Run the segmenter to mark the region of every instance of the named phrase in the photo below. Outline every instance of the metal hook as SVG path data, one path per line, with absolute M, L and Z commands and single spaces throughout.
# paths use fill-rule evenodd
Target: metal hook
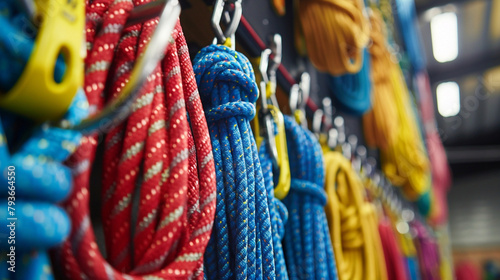
M 105 107 L 102 111 L 82 121 L 80 124 L 72 125 L 64 121 L 57 122 L 54 126 L 66 129 L 78 130 L 85 135 L 91 134 L 98 130 L 106 131 L 118 124 L 128 117 L 132 109 L 132 105 L 142 88 L 148 77 L 154 70 L 159 62 L 163 57 L 166 49 L 172 40 L 171 36 L 165 36 L 165 34 L 171 34 L 174 29 L 181 11 L 178 0 L 158 0 L 138 7 L 132 11 L 128 21 L 129 23 L 140 22 L 156 17 L 161 10 L 161 15 L 155 31 L 145 51 L 136 61 L 131 73 L 129 81 L 122 90 L 121 94 L 109 105 Z
M 300 88 L 298 84 L 295 84 L 290 88 L 289 104 L 291 111 L 292 114 L 294 114 L 297 109 L 298 111 L 300 99 Z
M 323 124 L 324 113 L 322 109 L 319 109 L 314 112 L 312 124 L 313 131 L 319 138 L 319 136 L 321 132 L 322 122 Z
M 310 95 L 311 82 L 311 78 L 309 73 L 305 72 L 301 74 L 301 80 L 299 84 L 300 90 L 301 91 L 300 98 L 299 109 L 303 111 L 305 114 L 305 111 L 306 105 Z
M 325 129 L 328 130 L 331 128 L 332 128 L 332 124 L 334 111 L 333 104 L 331 98 L 327 97 L 325 97 L 322 101 L 323 108 L 325 115 L 324 121 L 325 127 Z
M 280 34 L 274 34 L 271 39 L 270 48 L 273 55 L 272 62 L 273 60 L 273 64 L 271 64 L 268 71 L 269 71 L 269 76 L 272 77 L 276 77 L 276 72 L 281 63 L 282 59 L 282 38 Z
M 268 71 L 267 69 L 270 85 L 270 89 L 269 87 L 270 92 L 268 98 L 270 98 L 273 105 L 277 108 L 280 108 L 276 97 L 277 79 L 277 70 L 281 64 L 282 56 L 282 37 L 278 34 L 274 34 L 271 39 L 270 47 L 272 58 L 268 66 Z
M 346 139 L 344 122 L 344 118 L 340 116 L 337 116 L 334 120 L 334 125 L 338 132 L 338 144 L 342 145 L 343 144 L 344 144 Z
M 242 0 L 235 0 L 231 1 L 227 0 L 216 0 L 211 20 L 211 25 L 216 37 L 214 41 L 215 41 L 219 44 L 224 44 L 227 38 L 233 38 L 241 19 L 242 13 L 242 8 L 241 4 Z M 225 31 L 222 30 L 221 25 L 221 21 L 223 13 L 224 13 L 225 5 L 228 2 L 233 3 L 234 5 L 233 17 L 230 20 L 227 27 Z M 232 43 L 234 47 L 234 42 L 232 42 Z

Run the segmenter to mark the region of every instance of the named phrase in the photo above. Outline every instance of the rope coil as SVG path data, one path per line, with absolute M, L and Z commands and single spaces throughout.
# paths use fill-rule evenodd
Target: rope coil
M 274 245 L 279 237 L 273 230 L 279 228 L 274 219 L 276 215 L 272 213 L 276 206 L 270 198 L 269 185 L 264 179 L 255 141 L 249 122 L 255 115 L 254 104 L 259 96 L 252 67 L 247 58 L 225 46 L 211 45 L 201 50 L 195 58 L 195 72 L 205 110 L 207 114 L 216 167 L 217 197 L 217 206 L 214 227 L 205 255 L 205 270 L 207 279 L 285 279 L 284 268 L 274 256 L 280 254 L 280 248 Z
M 175 279 L 203 279 L 203 253 L 209 238 L 215 207 L 215 177 L 208 131 L 181 27 L 178 22 L 172 35 L 173 41 L 164 59 L 149 78 L 140 96 L 133 106 L 135 110 L 125 123 L 111 130 L 105 140 L 103 188 L 103 218 L 107 253 L 110 263 L 105 261 L 98 250 L 89 217 L 89 174 L 97 145 L 96 136 L 84 138 L 80 147 L 68 162 L 73 169 L 75 189 L 64 205 L 72 220 L 73 228 L 69 238 L 54 255 L 55 262 L 62 264 L 61 274 L 70 279 L 148 279 L 152 277 Z M 131 65 L 143 48 L 156 26 L 157 20 L 151 20 L 143 24 L 129 27 L 122 34 L 121 29 L 126 21 L 127 13 L 134 7 L 131 1 L 118 0 L 114 1 L 104 0 L 88 4 L 87 12 L 87 48 L 85 89 L 92 108 L 96 111 L 102 108 L 105 100 L 114 98 L 127 81 Z M 132 226 L 131 213 L 134 187 L 140 177 L 142 182 L 137 223 Z M 109 96 L 101 96 L 106 87 Z M 112 79 L 113 83 L 105 84 L 108 77 Z M 134 237 L 129 233 L 135 228 Z
M 367 46 L 369 39 L 370 28 L 368 20 L 364 14 L 364 4 L 362 0 L 301 0 L 298 5 L 298 11 L 300 22 L 300 30 L 298 27 L 296 37 L 303 37 L 309 58 L 318 70 L 326 72 L 332 75 L 341 75 L 347 73 L 356 73 L 360 71 L 363 63 L 363 48 Z
M 283 201 L 289 212 L 289 219 L 285 226 L 284 249 L 290 279 L 337 279 L 337 270 L 336 263 L 329 237 L 329 231 L 324 208 L 326 201 L 326 195 L 323 189 L 324 177 L 322 151 L 320 146 L 313 134 L 303 128 L 294 121 L 293 117 L 285 116 L 286 137 L 292 177 L 290 191 Z
M 338 152 L 329 151 L 325 154 L 326 178 L 325 188 L 329 199 L 325 209 L 331 233 L 330 237 L 334 248 L 340 280 L 388 279 L 384 268 L 384 263 L 380 255 L 381 250 L 380 239 L 377 233 L 373 206 L 365 202 L 362 193 L 364 187 L 352 168 L 351 162 Z

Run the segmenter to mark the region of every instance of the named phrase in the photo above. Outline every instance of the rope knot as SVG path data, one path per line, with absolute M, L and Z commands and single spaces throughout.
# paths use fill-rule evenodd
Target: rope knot
M 256 111 L 254 104 L 247 102 L 229 102 L 210 109 L 206 114 L 207 122 L 211 123 L 219 120 L 231 117 L 242 116 L 249 120 L 253 119 L 255 115 Z
M 295 190 L 296 191 L 310 196 L 315 199 L 316 202 L 322 206 L 326 205 L 327 200 L 327 196 L 325 192 L 322 188 L 322 187 L 315 183 L 309 181 L 297 179 L 293 178 L 291 182 L 291 189 Z
M 204 105 L 209 107 L 207 111 L 212 107 L 216 107 L 229 102 L 229 100 L 234 101 L 234 97 L 239 96 L 239 100 L 251 103 L 256 103 L 258 96 L 258 88 L 256 83 L 252 65 L 245 56 L 227 47 L 220 45 L 211 45 L 201 50 L 196 56 L 194 60 L 195 64 L 194 69 L 202 100 Z

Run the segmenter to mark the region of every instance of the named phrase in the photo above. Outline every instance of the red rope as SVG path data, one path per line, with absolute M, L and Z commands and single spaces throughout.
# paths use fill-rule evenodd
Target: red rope
M 379 232 L 383 248 L 388 278 L 390 280 L 404 280 L 408 279 L 405 262 L 403 255 L 400 249 L 394 232 L 391 225 L 388 220 L 382 219 L 379 224 Z
M 215 177 L 209 135 L 183 33 L 179 23 L 172 34 L 175 42 L 170 46 L 164 59 L 149 78 L 138 99 L 133 106 L 134 110 L 125 123 L 113 129 L 105 138 L 105 146 L 102 195 L 103 199 L 102 212 L 108 264 L 98 250 L 89 217 L 89 175 L 97 144 L 96 137 L 85 138 L 81 146 L 68 163 L 74 170 L 74 189 L 65 206 L 73 222 L 72 234 L 59 250 L 55 260 L 62 265 L 63 276 L 69 279 L 144 279 L 138 276 L 154 276 L 160 279 L 203 279 L 203 253 L 210 235 L 215 207 Z M 89 53 L 86 62 L 85 88 L 90 104 L 97 110 L 101 109 L 105 98 L 112 99 L 119 93 L 128 80 L 131 68 L 138 54 L 143 51 L 157 24 L 157 20 L 129 27 L 122 33 L 120 28 L 126 21 L 128 13 L 133 7 L 131 1 L 119 0 L 100 0 L 87 6 L 87 37 Z M 135 224 L 131 224 L 133 194 L 139 179 L 141 183 L 137 220 Z M 142 1 L 137 0 L 135 4 L 140 5 Z

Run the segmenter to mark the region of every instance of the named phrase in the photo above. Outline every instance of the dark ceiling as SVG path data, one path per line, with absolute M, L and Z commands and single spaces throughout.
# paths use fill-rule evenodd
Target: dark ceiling
M 415 0 L 421 32 L 427 59 L 427 66 L 434 92 L 439 82 L 454 81 L 460 86 L 460 112 L 457 116 L 443 118 L 436 109 L 437 123 L 451 163 L 468 170 L 473 165 L 495 166 L 500 160 L 500 35 L 500 0 L 457 0 L 453 1 L 443 0 Z M 432 54 L 432 49 L 429 16 L 433 7 L 439 7 L 456 12 L 458 24 L 458 57 L 450 62 L 440 63 L 435 60 Z

